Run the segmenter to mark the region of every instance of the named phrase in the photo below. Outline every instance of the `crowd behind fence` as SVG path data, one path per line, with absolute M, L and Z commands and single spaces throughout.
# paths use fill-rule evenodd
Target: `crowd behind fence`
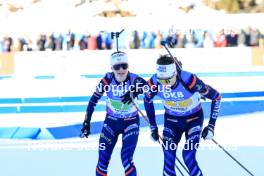
M 120 48 L 131 49 L 135 49 L 146 48 L 150 49 L 157 48 L 161 48 L 160 41 L 167 40 L 171 48 L 199 48 L 222 47 L 234 47 L 241 46 L 260 47 L 264 47 L 264 31 L 260 31 L 259 29 L 249 27 L 245 29 L 226 29 L 216 30 L 194 29 L 176 29 L 165 31 L 157 30 L 159 31 L 125 31 L 119 41 Z M 83 34 L 72 31 L 68 31 L 67 33 L 41 33 L 37 36 L 21 36 L 17 37 L 5 35 L 6 36 L 0 35 L 0 53 L 6 52 L 33 51 L 45 51 L 52 50 L 50 51 L 67 50 L 97 50 L 112 49 L 115 42 L 111 38 L 111 31 L 98 31 L 98 33 L 88 33 Z

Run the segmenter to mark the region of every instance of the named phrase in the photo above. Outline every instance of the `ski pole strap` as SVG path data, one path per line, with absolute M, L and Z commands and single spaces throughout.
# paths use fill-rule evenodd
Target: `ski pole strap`
M 222 146 L 215 140 L 213 139 L 211 140 L 220 148 L 230 157 L 240 166 L 249 174 L 252 176 L 255 176 L 243 165 L 235 158 Z

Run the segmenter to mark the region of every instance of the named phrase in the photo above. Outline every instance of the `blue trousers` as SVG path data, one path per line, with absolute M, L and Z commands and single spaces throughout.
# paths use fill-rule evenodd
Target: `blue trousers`
M 136 146 L 138 141 L 139 129 L 139 116 L 124 119 L 107 116 L 104 122 L 102 130 L 99 141 L 99 157 L 96 169 L 96 176 L 107 176 L 107 170 L 110 160 L 112 152 L 118 139 L 119 134 L 122 134 L 122 139 L 121 158 L 122 162 L 125 172 L 125 176 L 136 176 L 137 174 L 136 168 L 133 161 L 133 157 Z
M 199 146 L 199 144 L 202 128 L 204 118 L 203 111 L 201 110 L 191 115 L 183 117 L 184 116 L 178 117 L 165 114 L 165 118 L 163 134 L 163 143 L 164 161 L 163 176 L 176 176 L 175 168 L 176 154 L 177 147 L 183 133 L 185 134 L 185 139 L 186 139 L 182 154 L 184 162 L 188 169 L 191 176 L 202 176 L 202 172 L 198 165 L 196 158 L 196 152 Z

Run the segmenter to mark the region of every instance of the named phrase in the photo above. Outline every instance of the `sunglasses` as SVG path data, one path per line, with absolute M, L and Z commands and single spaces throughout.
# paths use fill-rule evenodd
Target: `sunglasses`
M 113 69 L 115 70 L 119 70 L 122 66 L 122 69 L 126 70 L 128 68 L 128 64 L 126 63 L 121 63 L 123 64 L 119 64 L 113 65 Z
M 159 78 L 158 77 L 158 82 L 162 84 L 169 84 L 173 82 L 173 77 L 174 79 L 173 75 L 172 77 L 164 79 L 162 78 L 163 79 Z

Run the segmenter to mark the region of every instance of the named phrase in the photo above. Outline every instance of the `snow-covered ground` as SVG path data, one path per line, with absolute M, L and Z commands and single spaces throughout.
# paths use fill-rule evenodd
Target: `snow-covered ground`
M 97 149 L 99 134 L 91 135 L 88 139 L 72 138 L 57 140 L 0 139 L 0 167 L 1 165 L 0 175 L 9 176 L 48 176 L 84 176 L 94 176 L 98 153 Z M 264 130 L 263 126 L 264 122 L 264 111 L 260 109 L 264 107 L 262 102 L 264 98 L 263 94 L 259 96 L 255 96 L 223 98 L 223 112 L 228 104 L 232 107 L 231 111 L 243 111 L 244 114 L 219 116 L 215 131 L 215 140 L 225 147 L 233 156 L 250 170 L 254 175 L 259 176 L 264 175 L 262 160 L 264 157 L 264 143 L 263 138 Z M 27 85 L 23 80 L 18 81 L 13 78 L 1 80 L 1 98 L 21 98 L 24 102 L 12 103 L 5 103 L 1 102 L 1 107 L 15 107 L 20 108 L 24 106 L 53 106 L 76 105 L 87 105 L 87 101 L 67 102 L 58 102 L 54 101 L 40 102 L 26 102 L 24 98 L 45 97 L 54 97 L 59 98 L 62 96 L 87 96 L 91 95 L 100 77 L 97 78 L 81 79 L 71 81 L 67 80 L 60 82 L 56 79 L 38 80 L 31 79 Z M 34 113 L 2 113 L 0 115 L 0 128 L 5 127 L 32 127 L 45 128 L 60 127 L 82 123 L 84 116 L 84 112 Z M 205 176 L 247 176 L 248 174 L 224 152 L 211 141 L 207 141 L 201 140 L 200 148 L 196 155 Z M 139 176 L 157 176 L 162 175 L 163 159 L 163 154 L 160 145 L 152 141 L 149 136 L 150 132 L 148 127 L 141 127 L 138 145 L 135 153 L 134 160 L 137 167 Z M 263 77 L 263 70 L 255 70 L 255 72 L 246 70 L 244 76 L 236 74 L 232 76 L 228 75 L 219 76 L 201 75 L 202 79 L 223 93 L 228 93 L 259 92 L 264 90 Z M 109 168 L 109 176 L 119 176 L 124 175 L 120 157 L 121 140 L 119 140 L 113 153 Z M 94 123 L 103 121 L 105 113 L 102 109 L 95 112 L 92 121 Z M 241 108 L 254 109 L 254 106 L 258 106 L 259 112 L 248 113 Z M 181 160 L 181 151 L 184 139 L 179 145 L 178 156 Z M 233 105 L 238 102 L 243 102 L 251 104 L 241 104 Z M 156 114 L 161 114 L 163 109 L 159 109 Z M 162 131 L 162 125 L 159 126 L 160 134 Z M 103 101 L 99 103 L 102 107 L 105 102 Z M 156 104 L 161 104 L 159 100 L 155 101 Z M 142 100 L 138 103 L 142 106 Z M 203 124 L 206 125 L 208 118 Z M 260 102 L 255 105 L 256 100 Z
M 81 139 L 77 138 L 58 140 L 40 140 L 36 141 L 28 140 L 17 140 L 5 139 L 0 141 L 0 155 L 1 175 L 10 176 L 26 175 L 31 176 L 35 175 L 42 176 L 50 175 L 51 176 L 61 176 L 80 175 L 93 176 L 97 161 L 98 153 L 97 149 L 98 143 L 98 134 L 92 135 L 87 139 Z M 229 117 L 229 118 L 218 119 L 215 134 L 215 140 L 225 147 L 233 156 L 251 171 L 254 175 L 259 176 L 263 175 L 263 171 L 261 161 L 264 157 L 264 143 L 263 138 L 264 130 L 263 126 L 264 120 L 264 113 L 247 114 Z M 211 141 L 207 141 L 201 140 L 201 144 L 197 154 L 197 158 L 205 175 L 212 176 L 230 176 L 228 175 L 244 176 L 248 175 L 243 169 Z M 162 175 L 163 160 L 163 156 L 161 148 L 158 143 L 153 142 L 148 135 L 150 135 L 148 127 L 141 128 L 139 140 L 134 159 L 138 170 L 138 175 L 143 176 L 151 175 L 156 176 Z M 121 140 L 119 140 L 113 153 L 109 168 L 109 176 L 119 176 L 123 175 L 123 170 L 120 157 Z M 181 141 L 178 152 L 178 156 L 181 160 L 181 151 L 183 143 Z M 162 130 L 162 126 L 160 126 L 160 133 Z

